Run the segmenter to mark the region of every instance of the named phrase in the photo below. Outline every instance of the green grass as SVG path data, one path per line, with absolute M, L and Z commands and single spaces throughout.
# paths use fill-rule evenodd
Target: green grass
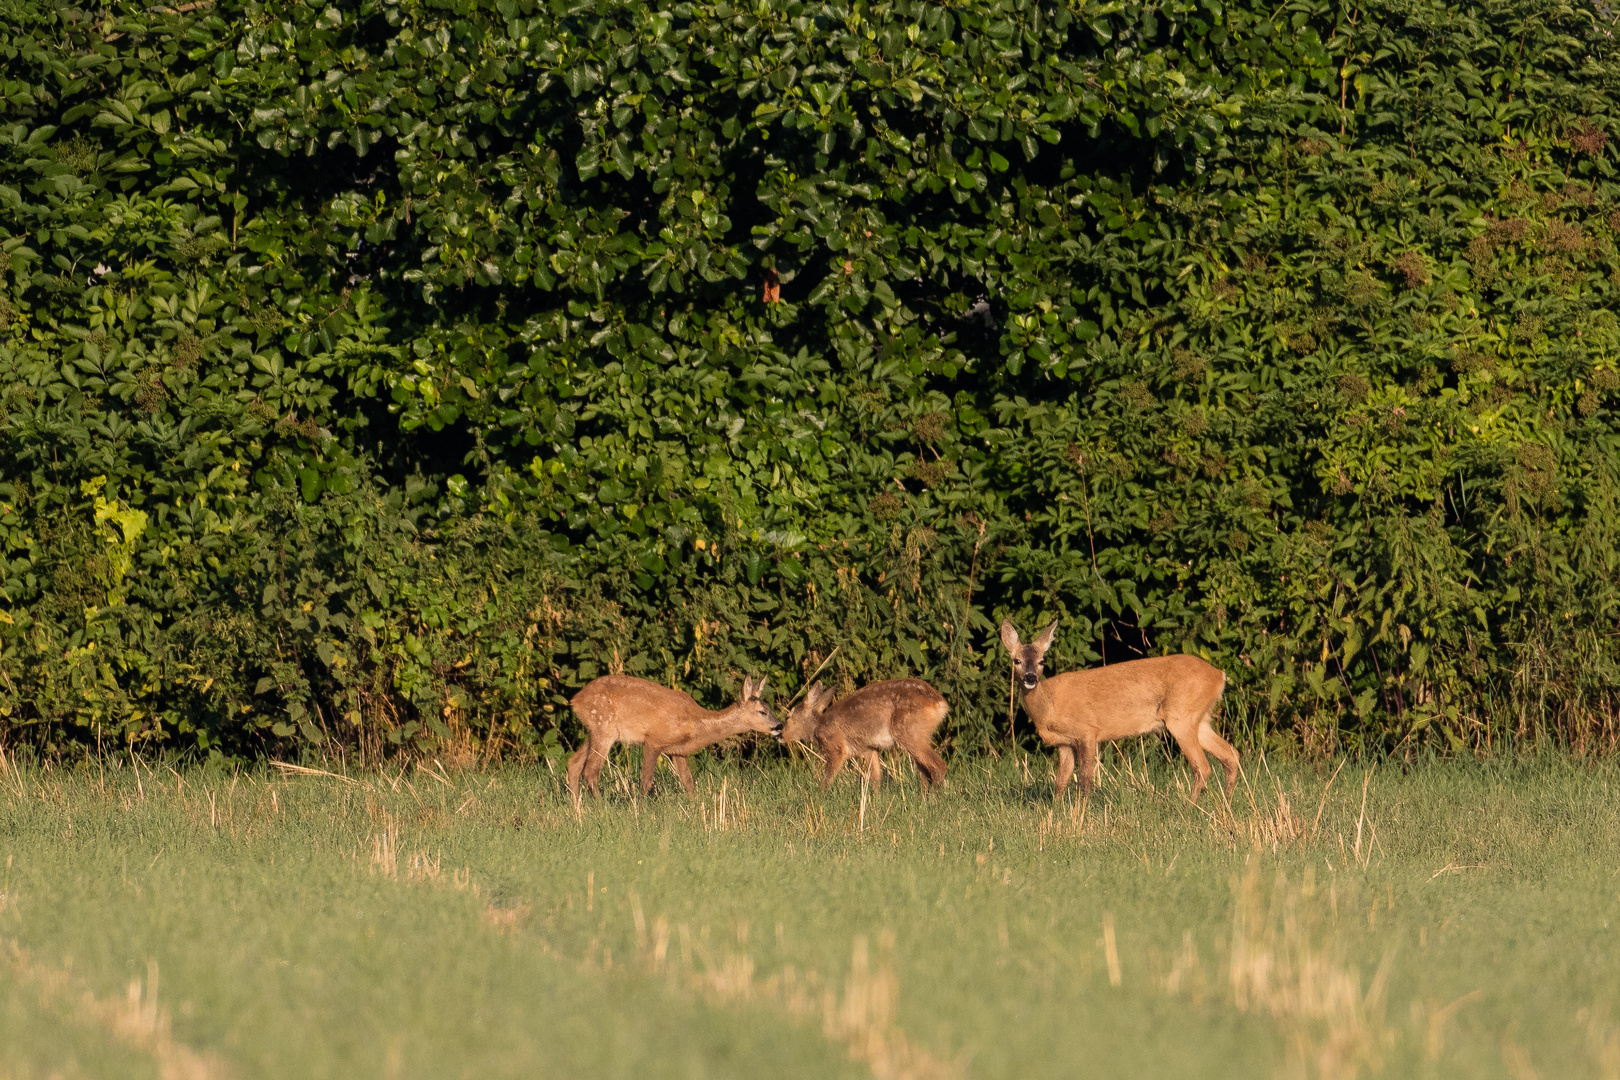
M 1086 805 L 1051 806 L 1043 758 L 955 763 L 946 793 L 922 802 L 908 766 L 875 797 L 850 775 L 823 798 L 806 765 L 747 766 L 707 759 L 692 800 L 663 771 L 653 800 L 631 799 L 620 760 L 606 799 L 575 814 L 546 769 L 335 778 L 120 768 L 9 772 L 0 786 L 0 1077 L 973 1076 L 1620 1077 L 1620 903 L 1620 768 L 1560 760 L 1325 771 L 1246 760 L 1246 779 L 1228 810 L 1214 793 L 1188 805 L 1186 772 L 1151 744 L 1108 756 L 1100 786 Z

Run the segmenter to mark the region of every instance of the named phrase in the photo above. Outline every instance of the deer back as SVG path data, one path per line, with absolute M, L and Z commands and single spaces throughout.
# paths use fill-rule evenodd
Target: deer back
M 906 678 L 870 684 L 841 700 L 827 705 L 817 724 L 817 738 L 835 734 L 853 746 L 882 750 L 917 739 L 928 740 L 947 716 L 949 708 L 944 698 L 924 679 Z
M 1064 673 L 1047 678 L 1025 696 L 1025 705 L 1039 732 L 1067 739 L 1113 740 L 1162 730 L 1169 719 L 1206 715 L 1224 690 L 1225 676 L 1221 670 L 1195 656 L 1181 654 L 1123 662 L 1100 668 Z
M 656 743 L 663 743 L 688 730 L 708 714 L 689 694 L 641 678 L 623 675 L 609 675 L 595 679 L 575 695 L 570 704 L 581 723 L 593 736 L 630 744 L 643 744 L 650 738 Z

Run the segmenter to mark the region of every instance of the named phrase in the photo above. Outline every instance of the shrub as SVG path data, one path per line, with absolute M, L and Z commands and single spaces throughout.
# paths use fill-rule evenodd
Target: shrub
M 571 691 L 608 669 L 676 681 L 716 705 L 751 671 L 790 691 L 835 644 L 841 683 L 912 672 L 941 685 L 959 747 L 993 738 L 1005 688 L 994 624 L 1059 616 L 1058 667 L 1178 649 L 1203 652 L 1232 676 L 1231 724 L 1284 737 L 1304 718 L 1349 746 L 1465 748 L 1516 730 L 1584 740 L 1613 737 L 1615 431 L 1597 400 L 1613 352 L 1611 117 L 1617 45 L 1586 13 L 1532 1 L 1363 9 L 1226 6 L 1183 19 L 1143 6 L 1079 17 L 1062 4 L 673 4 L 377 1 L 341 9 L 272 1 L 84 10 L 41 0 L 10 0 L 0 30 L 9 124 L 0 137 L 0 738 L 56 753 L 94 745 L 165 745 L 245 755 L 314 745 L 374 757 L 423 745 L 475 755 L 556 753 Z

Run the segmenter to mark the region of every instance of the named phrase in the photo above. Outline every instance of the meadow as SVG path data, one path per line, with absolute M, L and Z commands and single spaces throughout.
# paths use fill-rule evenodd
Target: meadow
M 849 771 L 824 797 L 806 762 L 707 754 L 697 761 L 698 796 L 685 797 L 664 767 L 652 799 L 634 795 L 635 752 L 615 754 L 604 800 L 575 810 L 546 766 L 450 772 L 433 762 L 350 776 L 265 767 L 239 772 L 112 760 L 73 769 L 6 766 L 0 792 L 0 1078 L 473 1077 L 503 1076 L 1052 1077 L 1620 1077 L 1620 966 L 1613 958 L 1620 860 L 1620 768 L 1566 757 L 1380 765 L 1275 763 L 1250 753 L 1230 804 L 1214 790 L 1190 805 L 1187 770 L 1150 742 L 1108 752 L 1089 800 L 1053 806 L 1046 759 L 1017 752 L 993 761 L 956 760 L 945 792 L 923 801 L 908 762 L 877 795 Z

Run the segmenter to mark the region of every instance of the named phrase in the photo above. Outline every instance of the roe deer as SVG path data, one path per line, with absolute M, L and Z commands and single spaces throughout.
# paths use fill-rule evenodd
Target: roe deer
M 916 761 L 923 790 L 944 783 L 947 765 L 931 745 L 933 735 L 950 710 L 944 698 L 924 680 L 908 678 L 872 683 L 836 703 L 819 682 L 811 687 L 802 703 L 790 712 L 780 734 L 783 742 L 815 742 L 826 757 L 822 788 L 826 790 L 851 754 L 864 756 L 873 791 L 881 786 L 881 751 L 898 746 Z
M 1211 771 L 1205 750 L 1223 764 L 1228 796 L 1236 783 L 1239 753 L 1212 728 L 1211 715 L 1225 687 L 1225 673 L 1198 657 L 1182 654 L 1140 659 L 1093 669 L 1042 677 L 1042 659 L 1055 638 L 1056 620 L 1034 642 L 1022 645 L 1011 621 L 1003 620 L 1000 639 L 1012 657 L 1014 677 L 1023 694 L 1025 707 L 1044 743 L 1057 747 L 1058 759 L 1054 798 L 1060 799 L 1078 763 L 1081 795 L 1088 793 L 1096 772 L 1098 743 L 1168 730 L 1188 760 L 1196 777 L 1191 798 L 1196 801 L 1205 788 Z
M 579 782 L 582 771 L 593 795 L 599 798 L 598 779 L 614 743 L 643 746 L 641 792 L 650 793 L 658 756 L 665 754 L 689 795 L 695 793 L 695 785 L 685 757 L 730 736 L 750 731 L 775 733 L 781 725 L 760 698 L 767 681 L 745 678 L 739 701 L 724 710 L 710 711 L 701 707 L 687 694 L 635 676 L 609 675 L 595 679 L 575 695 L 569 704 L 589 735 L 587 739 L 568 759 L 567 787 L 576 804 L 580 799 Z

